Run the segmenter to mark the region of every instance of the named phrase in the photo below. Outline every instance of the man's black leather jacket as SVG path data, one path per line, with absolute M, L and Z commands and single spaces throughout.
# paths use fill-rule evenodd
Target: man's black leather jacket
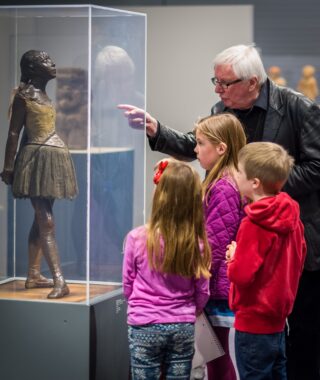
M 284 188 L 300 205 L 301 217 L 304 224 L 308 250 L 304 269 L 311 271 L 320 270 L 320 109 L 318 105 L 299 93 L 287 88 L 280 87 L 268 80 L 269 92 L 269 99 L 262 140 L 274 142 L 283 146 L 295 160 L 295 165 Z M 194 149 L 196 145 L 195 137 L 193 132 L 183 133 L 169 128 L 159 123 L 157 135 L 153 139 L 149 139 L 150 149 L 162 152 L 180 159 L 189 161 L 197 158 Z M 221 101 L 212 107 L 211 113 L 216 114 L 224 111 L 224 105 Z

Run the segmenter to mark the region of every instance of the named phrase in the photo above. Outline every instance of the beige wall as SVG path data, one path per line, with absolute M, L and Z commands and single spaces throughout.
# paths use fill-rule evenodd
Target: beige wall
M 210 80 L 212 76 L 212 60 L 218 52 L 232 45 L 242 43 L 251 43 L 253 39 L 253 7 L 249 5 L 243 6 L 199 6 L 177 7 L 173 6 L 161 7 L 136 7 L 131 9 L 147 14 L 147 110 L 162 122 L 182 131 L 190 131 L 198 117 L 208 115 L 213 104 L 218 100 Z M 152 152 L 147 147 L 146 188 L 147 193 L 146 202 L 146 216 L 149 213 L 152 195 L 152 170 L 154 163 L 164 156 L 159 153 Z

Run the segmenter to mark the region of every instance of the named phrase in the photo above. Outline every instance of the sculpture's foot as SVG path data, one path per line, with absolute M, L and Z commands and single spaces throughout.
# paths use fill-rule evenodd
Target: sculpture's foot
M 52 291 L 48 294 L 47 298 L 52 299 L 62 298 L 70 293 L 70 291 L 66 283 L 63 278 L 59 278 L 59 279 L 54 280 L 54 287 Z
M 35 277 L 30 277 L 32 276 L 27 277 L 26 281 L 25 282 L 25 287 L 26 289 L 39 288 L 49 288 L 54 286 L 54 284 L 52 280 L 47 278 L 40 274 L 41 275 L 39 275 Z

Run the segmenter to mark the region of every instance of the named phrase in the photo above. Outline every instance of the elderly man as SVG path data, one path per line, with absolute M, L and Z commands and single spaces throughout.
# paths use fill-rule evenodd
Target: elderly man
M 301 217 L 304 224 L 308 251 L 293 311 L 289 318 L 289 324 L 287 342 L 288 368 L 288 378 L 292 380 L 301 379 L 320 380 L 320 359 L 320 107 L 306 97 L 288 88 L 280 87 L 268 79 L 259 53 L 253 45 L 237 45 L 229 48 L 218 54 L 214 60 L 214 76 L 211 80 L 221 100 L 211 108 L 211 114 L 230 112 L 236 115 L 242 123 L 249 143 L 255 141 L 270 141 L 282 145 L 295 160 L 295 165 L 285 186 L 284 190 L 300 203 Z M 159 151 L 185 160 L 196 159 L 194 150 L 196 143 L 194 133 L 181 133 L 163 125 L 148 113 L 129 105 L 118 106 L 124 110 L 131 126 L 138 127 L 145 123 L 151 149 Z

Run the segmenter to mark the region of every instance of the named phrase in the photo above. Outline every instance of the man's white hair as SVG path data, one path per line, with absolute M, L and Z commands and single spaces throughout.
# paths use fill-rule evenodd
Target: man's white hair
M 239 79 L 249 79 L 255 77 L 257 77 L 259 85 L 260 84 L 264 83 L 267 78 L 267 75 L 258 50 L 253 43 L 252 45 L 236 45 L 228 48 L 223 51 L 216 56 L 213 62 L 214 67 L 219 66 L 217 65 L 231 64 L 233 70 Z

